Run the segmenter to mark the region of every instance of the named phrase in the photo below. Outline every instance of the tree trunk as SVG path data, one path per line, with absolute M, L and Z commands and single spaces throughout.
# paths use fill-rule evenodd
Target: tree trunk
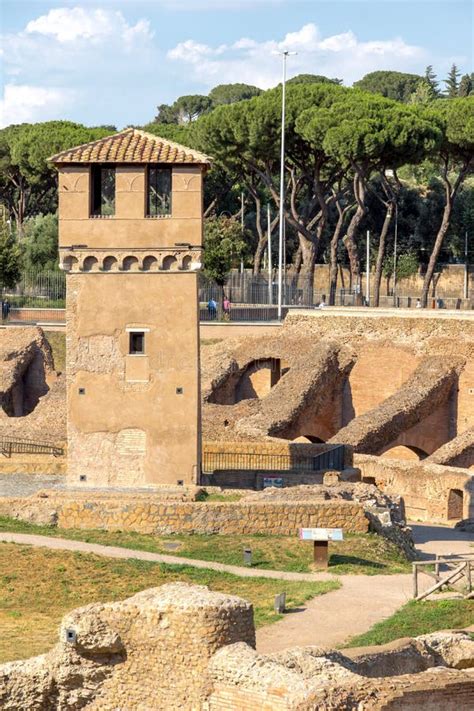
M 253 273 L 254 277 L 260 273 L 261 264 L 264 252 L 267 245 L 267 239 L 265 235 L 259 238 L 258 242 L 254 256 Z
M 449 227 L 453 204 L 453 197 L 450 191 L 446 190 L 446 204 L 443 212 L 443 216 L 430 257 L 425 276 L 422 291 L 421 300 L 423 308 L 427 306 L 428 295 L 438 257 L 446 234 Z
M 300 272 L 302 264 L 302 252 L 301 245 L 299 245 L 295 254 L 294 259 L 294 265 L 295 273 L 297 274 Z
M 344 222 L 345 213 L 341 211 L 330 243 L 330 262 L 329 285 L 329 305 L 334 305 L 337 285 L 338 264 L 337 261 L 337 249 Z
M 393 217 L 394 208 L 394 204 L 391 200 L 388 204 L 380 236 L 376 263 L 374 293 L 374 306 L 378 307 L 379 305 L 381 280 L 382 276 L 383 265 L 385 254 L 386 240 L 389 228 Z
M 316 252 L 316 246 L 315 242 L 309 240 L 299 232 L 299 239 L 302 257 L 302 265 L 299 273 L 302 275 L 303 293 L 303 301 L 304 305 L 313 305 L 313 299 L 314 267 L 315 266 Z
M 360 264 L 355 237 L 357 233 L 360 224 L 365 214 L 365 209 L 359 204 L 350 222 L 345 235 L 342 239 L 347 251 L 350 264 L 351 284 L 353 290 L 357 285 L 361 285 L 360 270 Z M 358 302 L 362 300 L 362 291 L 360 290 Z

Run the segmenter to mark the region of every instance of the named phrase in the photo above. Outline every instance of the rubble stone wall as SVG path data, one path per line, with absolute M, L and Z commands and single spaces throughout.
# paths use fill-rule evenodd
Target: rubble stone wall
M 57 524 L 61 528 L 116 530 L 163 534 L 183 533 L 232 534 L 241 535 L 262 533 L 280 535 L 297 535 L 300 527 L 320 527 L 341 528 L 349 532 L 368 532 L 368 522 L 361 504 L 349 501 L 337 500 L 306 503 L 302 501 L 254 502 L 202 502 L 168 501 L 150 496 L 126 497 L 86 496 L 84 491 L 81 496 L 42 493 L 23 499 L 6 498 L 0 499 L 0 514 L 32 522 Z
M 456 711 L 461 708 L 471 708 L 474 702 L 474 641 L 465 633 L 434 633 L 380 647 L 347 651 L 327 650 L 316 647 L 297 648 L 270 655 L 256 653 L 252 605 L 241 598 L 210 591 L 207 587 L 173 583 L 141 592 L 121 602 L 92 604 L 69 613 L 63 619 L 58 643 L 47 653 L 35 658 L 0 665 L 0 706 L 3 710 L 54 711 L 111 711 L 130 709 L 181 711 L 331 711 L 335 709 L 353 709 L 402 711 L 421 708 L 437 711 Z
M 402 495 L 405 503 L 406 514 L 409 519 L 444 523 L 456 517 L 450 515 L 450 492 L 462 492 L 463 515 L 456 518 L 468 518 L 474 516 L 474 474 L 464 469 L 433 464 L 427 461 L 415 462 L 404 460 L 391 460 L 368 455 L 354 454 L 354 462 L 361 472 L 362 479 L 373 483 L 388 494 L 395 493 Z

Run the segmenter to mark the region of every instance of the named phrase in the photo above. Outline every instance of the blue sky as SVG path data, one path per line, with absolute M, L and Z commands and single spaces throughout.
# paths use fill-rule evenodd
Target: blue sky
M 59 0 L 0 0 L 2 81 L 0 108 L 1 125 L 17 122 L 65 118 L 89 124 L 114 124 L 120 127 L 152 121 L 158 103 L 169 103 L 181 94 L 206 93 L 216 84 L 242 81 L 267 88 L 280 81 L 280 60 L 273 52 L 286 48 L 299 52 L 289 60 L 289 76 L 302 72 L 319 73 L 342 78 L 347 85 L 378 68 L 420 73 L 431 63 L 441 78 L 455 61 L 464 72 L 473 71 L 473 0 L 185 0 Z

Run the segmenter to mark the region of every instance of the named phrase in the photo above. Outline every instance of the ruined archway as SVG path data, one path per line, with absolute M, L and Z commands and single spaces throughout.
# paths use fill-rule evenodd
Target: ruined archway
M 463 491 L 459 489 L 450 489 L 448 494 L 447 515 L 448 520 L 459 519 L 463 519 Z
M 394 459 L 398 459 L 412 461 L 419 461 L 426 458 L 429 455 L 423 450 L 415 446 L 407 445 L 395 445 L 383 451 L 380 456 L 383 458 Z

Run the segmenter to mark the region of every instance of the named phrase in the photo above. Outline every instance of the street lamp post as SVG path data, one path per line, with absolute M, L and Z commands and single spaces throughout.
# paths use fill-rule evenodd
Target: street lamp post
M 464 282 L 464 299 L 468 299 L 469 290 L 468 286 L 469 282 L 469 275 L 468 252 L 468 232 L 466 229 L 465 236 L 465 243 L 464 247 L 465 259 Z
M 288 56 L 298 54 L 295 52 L 290 52 L 286 50 L 280 53 L 283 59 L 282 94 L 281 131 L 281 150 L 280 173 L 280 189 L 279 222 L 279 244 L 278 267 L 278 320 L 282 321 L 282 287 L 284 228 L 284 211 L 285 189 L 285 118 L 286 82 L 286 61 Z
M 393 271 L 393 294 L 394 306 L 396 306 L 396 291 L 397 269 L 397 258 L 398 236 L 398 205 L 399 204 L 395 203 L 395 219 L 394 242 L 394 248 Z

